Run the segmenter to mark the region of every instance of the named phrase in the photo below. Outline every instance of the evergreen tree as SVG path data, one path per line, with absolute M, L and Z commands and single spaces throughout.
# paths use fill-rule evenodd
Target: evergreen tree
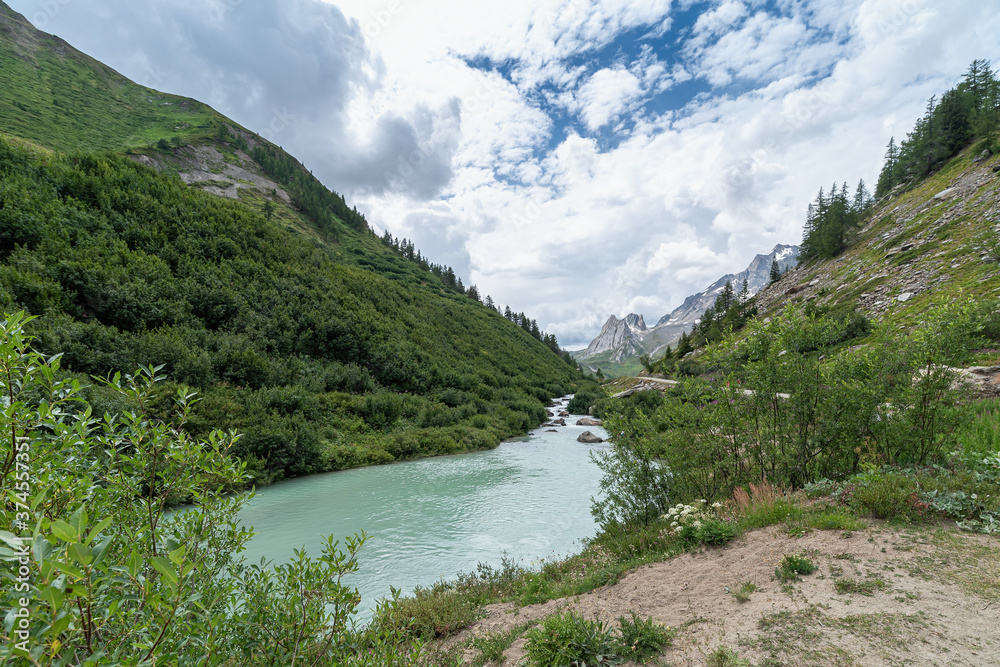
M 778 260 L 773 260 L 770 271 L 769 283 L 773 284 L 779 281 L 781 277 L 781 273 Z
M 899 150 L 893 138 L 891 138 L 886 150 L 883 167 L 878 180 L 875 194 L 876 198 L 880 198 L 889 193 L 899 182 L 898 174 Z
M 689 336 L 686 332 L 682 332 L 681 336 L 678 342 L 678 346 L 675 355 L 678 359 L 682 358 L 693 350 Z

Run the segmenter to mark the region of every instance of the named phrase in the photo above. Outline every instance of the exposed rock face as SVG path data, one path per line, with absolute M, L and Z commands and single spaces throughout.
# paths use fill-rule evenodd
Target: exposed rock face
M 584 431 L 577 439 L 577 441 L 582 443 L 589 444 L 593 444 L 602 443 L 603 439 L 595 435 L 588 431 Z
M 688 297 L 681 306 L 659 320 L 653 329 L 669 324 L 680 324 L 691 325 L 704 314 L 705 310 L 713 304 L 728 280 L 735 291 L 739 292 L 745 279 L 751 296 L 770 283 L 771 263 L 778 261 L 780 270 L 784 271 L 797 265 L 799 246 L 777 244 L 768 255 L 757 254 L 745 271 L 723 276 L 703 291 Z
M 613 360 L 618 361 L 628 356 L 634 356 L 641 353 L 642 347 L 642 340 L 629 326 L 626 320 L 620 320 L 612 315 L 607 321 L 599 334 L 591 343 L 586 350 L 578 358 L 585 359 L 609 351 L 614 351 Z
M 577 426 L 602 426 L 602 422 L 599 420 L 585 417 L 578 420 L 576 423 Z
M 613 395 L 613 398 L 626 398 L 638 392 L 654 390 L 663 392 L 674 386 L 678 385 L 679 381 L 647 378 L 637 378 L 636 383 L 628 389 Z
M 642 333 L 647 332 L 648 328 L 644 320 L 643 315 L 633 313 L 626 316 L 624 320 L 629 327 L 633 332 Z
M 642 315 L 633 313 L 620 320 L 613 316 L 606 322 L 601 332 L 577 358 L 583 360 L 613 350 L 612 359 L 617 362 L 646 353 L 654 355 L 667 345 L 675 343 L 683 331 L 689 331 L 695 323 L 714 302 L 728 280 L 737 293 L 746 279 L 749 294 L 754 294 L 769 284 L 771 264 L 777 260 L 782 271 L 797 265 L 799 246 L 778 244 L 768 255 L 758 254 L 743 272 L 723 276 L 703 291 L 688 297 L 683 304 L 669 314 L 664 316 L 651 329 L 647 326 Z
M 963 369 L 954 369 L 958 374 L 958 381 L 965 384 L 970 385 L 975 388 L 981 398 L 992 398 L 1000 396 L 1000 366 L 992 366 L 990 367 L 974 367 Z

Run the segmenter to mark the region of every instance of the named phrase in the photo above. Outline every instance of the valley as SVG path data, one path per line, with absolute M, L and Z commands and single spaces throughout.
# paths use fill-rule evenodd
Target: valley
M 689 130 L 717 125 L 734 103 L 760 94 L 744 72 L 668 70 L 646 41 L 669 35 L 674 17 L 590 30 L 622 31 L 629 39 L 606 45 L 569 31 L 551 44 L 618 53 L 595 73 L 583 65 L 557 78 L 544 58 L 530 71 L 484 55 L 449 53 L 449 66 L 474 65 L 491 80 L 487 112 L 515 106 L 504 94 L 531 87 L 533 145 L 492 144 L 468 98 L 344 125 L 344 144 L 412 166 L 448 161 L 434 194 L 415 196 L 429 172 L 402 183 L 362 155 L 342 195 L 288 150 L 201 101 L 140 85 L 32 23 L 0 0 L 0 559 L 0 663 L 26 667 L 93 666 L 561 667 L 565 665 L 990 665 L 998 652 L 1000 532 L 1000 77 L 981 59 L 934 96 L 903 141 L 890 140 L 875 190 L 836 183 L 806 203 L 801 243 L 773 243 L 789 209 L 760 193 L 793 180 L 776 143 L 759 144 L 735 170 L 708 169 L 719 186 L 695 183 L 699 165 L 636 159 Z M 723 275 L 665 314 L 613 313 L 587 347 L 570 355 L 551 331 L 577 333 L 599 304 L 664 304 L 645 290 L 671 271 L 703 276 L 747 238 L 769 240 L 744 270 Z M 356 35 L 366 48 L 413 18 L 400 8 L 376 21 L 347 18 L 336 5 L 267 5 L 303 35 Z M 390 76 L 392 58 L 367 54 L 364 73 L 345 83 L 344 110 L 387 104 L 403 84 Z M 724 21 L 758 21 L 731 3 L 710 10 L 693 4 L 678 16 L 687 60 Z M 590 299 L 583 275 L 608 269 L 631 238 L 622 219 L 650 234 L 615 276 L 616 299 Z M 527 280 L 538 319 L 481 291 L 473 277 L 501 286 Z M 467 258 L 457 270 L 387 228 L 377 211 L 434 240 L 435 256 Z M 503 237 L 513 210 L 499 195 L 523 197 L 516 240 L 549 261 L 542 271 Z M 656 171 L 638 190 L 669 182 L 653 214 L 632 208 L 633 180 Z M 461 235 L 446 224 L 445 212 L 472 182 L 477 196 Z M 210 6 L 212 26 L 236 26 L 260 9 L 237 2 Z M 614 240 L 595 243 L 586 226 L 616 205 Z M 553 295 L 567 277 L 553 247 L 584 266 L 571 293 Z M 783 100 L 804 124 L 821 114 L 789 92 Z M 582 181 L 600 206 L 560 200 Z M 818 154 L 810 169 L 862 168 Z M 656 110 L 667 94 L 691 99 L 660 116 Z M 531 31 L 568 22 L 564 14 L 531 21 Z M 618 150 L 630 151 L 627 168 L 600 162 Z M 698 159 L 730 150 L 698 140 Z M 717 110 L 698 107 L 720 90 Z M 336 80 L 333 57 L 318 70 Z

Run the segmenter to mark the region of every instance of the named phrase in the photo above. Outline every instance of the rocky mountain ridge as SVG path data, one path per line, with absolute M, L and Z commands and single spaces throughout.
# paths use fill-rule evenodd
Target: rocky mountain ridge
M 713 304 L 728 281 L 738 293 L 746 280 L 748 294 L 753 295 L 769 284 L 771 264 L 776 260 L 783 272 L 797 265 L 799 246 L 778 244 L 767 254 L 757 254 L 745 270 L 732 274 L 726 274 L 701 291 L 686 298 L 680 306 L 662 317 L 651 328 L 646 325 L 643 315 L 632 313 L 620 319 L 613 315 L 606 321 L 601 331 L 585 350 L 575 356 L 584 366 L 600 367 L 606 372 L 615 372 L 614 366 L 630 359 L 637 360 L 640 355 L 646 354 L 655 355 L 678 340 L 683 332 L 689 331 L 709 306 Z

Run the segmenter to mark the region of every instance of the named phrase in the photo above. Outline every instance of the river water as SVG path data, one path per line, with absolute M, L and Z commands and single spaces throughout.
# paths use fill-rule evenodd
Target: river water
M 606 446 L 580 444 L 575 439 L 586 429 L 603 438 L 607 436 L 601 427 L 574 426 L 579 416 L 571 416 L 564 427 L 534 429 L 532 435 L 504 442 L 495 450 L 324 474 L 291 480 L 260 490 L 239 515 L 242 521 L 256 531 L 245 554 L 249 562 L 258 562 L 262 556 L 278 563 L 290 559 L 295 549 L 304 547 L 312 556 L 320 553 L 323 534 L 340 538 L 364 531 L 370 536 L 359 556 L 360 570 L 346 582 L 357 587 L 362 597 L 359 620 L 367 620 L 376 600 L 389 594 L 390 585 L 410 594 L 415 586 L 428 586 L 462 572 L 474 572 L 479 561 L 499 567 L 503 555 L 528 568 L 542 561 L 579 552 L 581 539 L 593 536 L 597 529 L 590 513 L 590 498 L 597 495 L 600 471 L 590 458 L 591 449 Z

